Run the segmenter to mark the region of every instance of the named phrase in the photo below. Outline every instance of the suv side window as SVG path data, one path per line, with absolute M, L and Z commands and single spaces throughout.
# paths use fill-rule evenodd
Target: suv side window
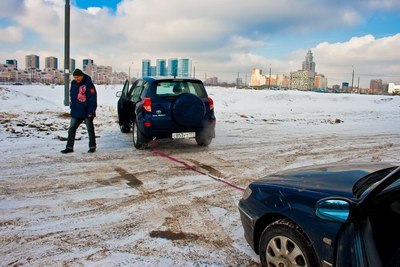
M 129 86 L 129 82 L 127 79 L 126 81 L 123 88 L 121 95 L 125 97 L 126 97 L 126 96 L 128 92 Z
M 204 90 L 202 90 L 201 85 L 197 83 L 185 83 L 185 92 L 187 92 L 196 95 L 200 97 L 205 97 L 204 94 Z
M 127 93 L 128 98 L 129 97 L 132 96 L 133 90 L 139 81 L 140 80 L 136 80 L 132 85 L 130 89 L 129 88 L 129 93 Z
M 149 83 L 146 81 L 144 81 L 143 88 L 139 96 L 139 97 L 143 99 L 144 98 L 145 98 L 146 93 L 149 86 Z
M 142 93 L 145 83 L 143 80 L 140 80 L 136 85 L 131 96 L 131 101 L 134 102 L 138 102 L 140 100 L 140 96 Z

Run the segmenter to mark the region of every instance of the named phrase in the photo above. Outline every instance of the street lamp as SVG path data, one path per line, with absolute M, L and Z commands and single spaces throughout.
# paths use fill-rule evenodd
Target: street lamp
M 133 62 L 132 61 L 129 65 L 129 70 L 128 79 L 130 84 L 131 80 L 131 75 L 130 77 L 131 69 L 131 63 L 133 66 Z
M 271 84 L 271 65 L 270 63 L 269 74 L 269 82 L 268 87 L 270 90 Z
M 354 90 L 353 86 L 354 78 L 354 67 L 352 64 L 352 70 L 353 68 L 352 75 L 351 90 L 352 94 L 353 92 L 353 88 Z
M 193 65 L 193 78 L 196 78 L 196 65 L 197 61 L 195 61 Z
M 65 30 L 64 57 L 64 105 L 67 106 L 69 105 L 69 88 L 70 68 L 69 64 L 70 58 L 70 50 L 69 52 L 70 46 L 70 1 L 66 0 L 65 9 Z

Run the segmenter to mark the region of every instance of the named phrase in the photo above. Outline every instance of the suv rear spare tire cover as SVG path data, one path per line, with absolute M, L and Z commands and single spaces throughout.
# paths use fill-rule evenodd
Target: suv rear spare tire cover
M 177 123 L 183 126 L 188 127 L 203 127 L 202 123 L 205 113 L 206 115 L 206 110 L 205 105 L 202 99 L 195 95 L 187 93 L 182 93 L 184 94 L 179 95 L 175 101 L 172 108 L 173 108 L 172 113 L 174 118 Z

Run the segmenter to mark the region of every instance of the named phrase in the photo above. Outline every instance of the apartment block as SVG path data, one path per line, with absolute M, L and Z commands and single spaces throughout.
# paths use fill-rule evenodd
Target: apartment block
M 45 68 L 48 69 L 58 69 L 58 59 L 55 57 L 46 57 L 45 60 Z
M 33 55 L 26 55 L 25 58 L 25 69 L 39 69 L 40 66 L 39 61 L 39 56 L 35 55 L 31 54 Z

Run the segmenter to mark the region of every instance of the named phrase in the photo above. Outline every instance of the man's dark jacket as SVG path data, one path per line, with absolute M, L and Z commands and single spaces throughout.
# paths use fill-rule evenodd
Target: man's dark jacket
M 90 115 L 96 116 L 95 112 L 97 107 L 97 93 L 94 85 L 89 75 L 84 74 L 84 77 L 81 83 L 77 83 L 74 79 L 71 83 L 70 95 L 70 99 L 71 117 L 76 118 L 86 118 Z

